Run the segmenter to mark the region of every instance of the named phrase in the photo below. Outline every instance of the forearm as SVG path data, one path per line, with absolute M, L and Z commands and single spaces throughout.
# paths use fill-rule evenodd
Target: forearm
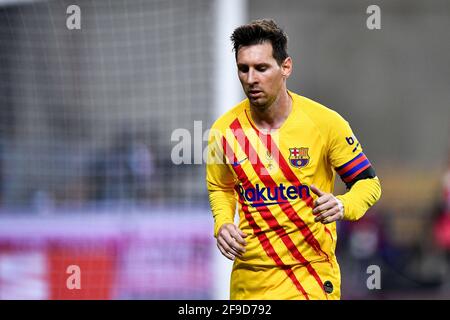
M 342 203 L 344 207 L 344 220 L 348 220 L 353 221 L 359 220 L 366 212 L 373 205 L 380 199 L 381 195 L 381 186 L 378 177 L 373 178 L 358 180 L 351 188 L 348 192 L 343 195 L 338 195 L 337 197 Z
M 233 190 L 229 191 L 217 190 L 209 190 L 209 196 L 210 206 L 213 214 L 214 222 L 214 236 L 217 237 L 218 232 L 221 226 L 225 223 L 234 223 L 234 218 L 236 207 L 236 199 Z

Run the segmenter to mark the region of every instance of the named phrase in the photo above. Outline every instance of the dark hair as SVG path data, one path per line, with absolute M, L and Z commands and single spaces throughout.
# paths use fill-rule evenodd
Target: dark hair
M 271 43 L 273 50 L 273 56 L 279 65 L 288 57 L 287 48 L 287 44 L 288 38 L 284 31 L 278 26 L 274 20 L 268 19 L 263 19 L 259 20 L 255 20 L 245 25 L 240 26 L 234 30 L 231 36 L 231 40 L 233 44 L 233 48 L 236 59 L 238 51 L 241 47 L 250 45 L 261 44 L 267 41 Z

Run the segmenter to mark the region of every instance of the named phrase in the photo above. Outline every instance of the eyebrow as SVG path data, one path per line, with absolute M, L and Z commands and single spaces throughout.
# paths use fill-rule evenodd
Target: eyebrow
M 262 62 L 264 63 L 259 63 L 254 66 L 256 67 L 267 67 L 271 65 L 268 63 Z M 243 63 L 238 63 L 237 66 L 240 67 L 247 67 L 250 65 Z

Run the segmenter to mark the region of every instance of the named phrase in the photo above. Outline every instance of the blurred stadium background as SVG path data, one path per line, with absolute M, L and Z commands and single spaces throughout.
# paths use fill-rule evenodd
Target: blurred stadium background
M 212 234 L 212 221 L 205 188 L 203 163 L 174 165 L 171 155 L 178 142 L 172 135 L 176 129 L 185 129 L 193 140 L 192 156 L 207 146 L 201 137 L 216 117 L 243 97 L 235 72 L 229 37 L 233 27 L 256 18 L 273 17 L 290 36 L 289 51 L 294 60 L 294 73 L 289 82 L 290 89 L 335 109 L 349 121 L 381 178 L 383 189 L 382 199 L 358 224 L 340 223 L 337 254 L 342 268 L 343 299 L 450 298 L 450 154 L 449 150 L 450 90 L 450 66 L 448 62 L 450 21 L 450 3 L 445 0 L 421 1 L 246 0 L 26 1 L 0 0 L 0 299 L 226 299 L 230 265 L 217 252 Z M 370 30 L 366 27 L 367 7 L 375 3 L 381 7 L 381 30 Z M 381 270 L 381 290 L 368 290 L 366 283 L 369 265 L 379 265 Z M 69 30 L 66 25 L 69 5 L 77 5 L 81 10 L 81 29 Z M 68 269 L 73 264 L 81 269 L 81 290 L 67 289 Z M 336 191 L 343 192 L 343 185 L 337 182 Z

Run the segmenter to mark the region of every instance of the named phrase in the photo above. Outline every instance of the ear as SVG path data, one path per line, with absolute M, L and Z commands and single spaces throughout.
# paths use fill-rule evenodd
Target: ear
M 281 66 L 282 72 L 282 74 L 284 78 L 288 78 L 291 74 L 292 72 L 292 68 L 293 66 L 292 59 L 291 57 L 287 57 L 283 62 Z

